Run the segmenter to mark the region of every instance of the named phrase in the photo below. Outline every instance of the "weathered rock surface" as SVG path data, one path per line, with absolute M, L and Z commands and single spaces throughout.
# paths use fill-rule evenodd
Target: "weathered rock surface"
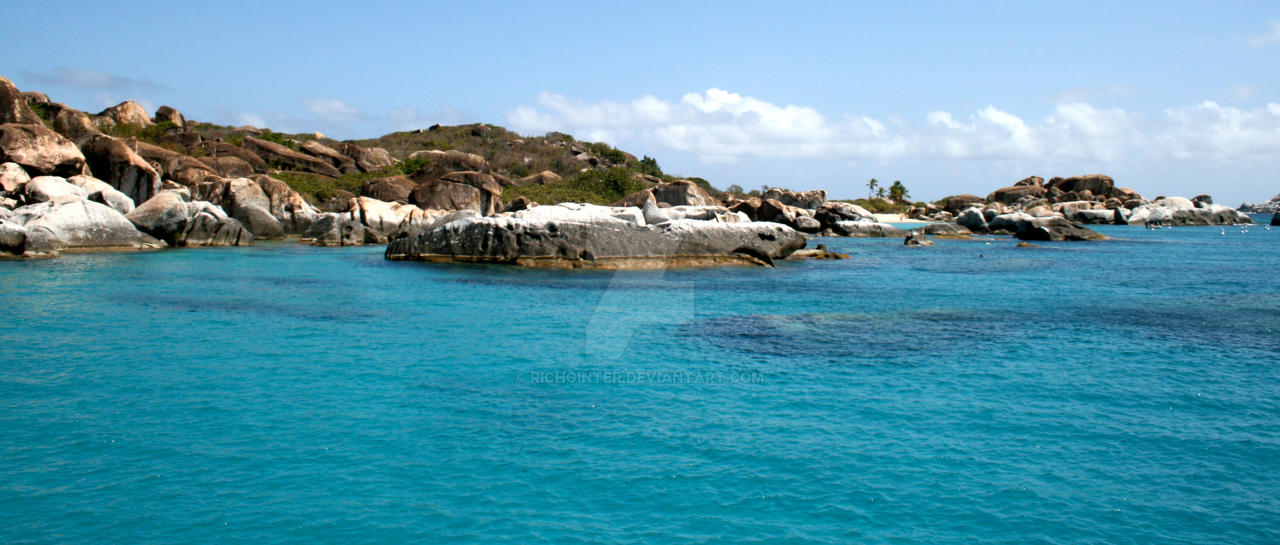
M 350 173 L 361 172 L 353 159 L 318 141 L 309 140 L 302 142 L 299 146 L 300 150 L 305 153 L 313 156 L 326 162 L 344 174 Z
M 450 210 L 473 210 L 483 215 L 494 215 L 502 209 L 501 197 L 502 187 L 489 175 L 476 171 L 459 171 L 447 173 L 440 177 L 433 179 L 424 174 L 428 178 L 415 186 L 409 202 L 425 209 Z M 423 171 L 414 176 L 415 181 Z
M 336 178 L 341 175 L 340 171 L 329 163 L 321 159 L 295 151 L 283 145 L 245 135 L 243 147 L 247 150 L 259 156 L 268 163 L 276 163 L 290 169 L 314 173 Z
M 42 123 L 41 119 L 30 107 L 26 98 L 9 79 L 0 75 L 0 124 L 10 123 L 25 124 L 38 124 Z
M 1065 178 L 1054 178 L 1048 183 L 1048 187 L 1066 193 L 1074 192 L 1078 194 L 1087 190 L 1092 196 L 1110 197 L 1115 187 L 1114 180 L 1109 176 L 1098 174 L 1092 174 Z
M 653 202 L 657 204 L 665 204 L 673 206 L 718 206 L 720 202 L 695 183 L 688 180 L 674 180 L 674 181 L 657 185 L 628 195 L 614 204 L 614 206 L 642 206 L 646 202 Z
M 770 188 L 761 195 L 761 199 L 773 199 L 787 205 L 810 210 L 816 209 L 822 206 L 827 200 L 827 195 L 825 190 L 817 190 L 796 192 L 788 191 L 776 188 Z
M 81 111 L 65 107 L 54 116 L 53 129 L 58 133 L 75 143 L 81 143 L 91 136 L 100 133 L 87 114 Z
M 667 221 L 659 225 L 640 225 L 633 221 L 614 217 L 602 207 L 569 207 L 559 205 L 538 207 L 505 217 L 462 217 L 435 227 L 419 235 L 390 241 L 386 254 L 388 259 L 496 263 L 559 268 L 651 268 L 740 264 L 770 264 L 805 246 L 804 235 L 784 226 L 770 223 L 725 223 L 682 219 Z
M 8 162 L 0 163 L 0 192 L 11 194 L 16 194 L 22 191 L 23 186 L 31 179 L 29 175 L 18 163 Z
M 417 184 L 406 176 L 398 175 L 368 181 L 363 184 L 360 191 L 361 195 L 388 202 L 408 203 Z
M 133 125 L 145 127 L 153 124 L 152 120 L 143 107 L 135 101 L 128 100 L 99 112 L 98 117 L 103 120 L 109 120 L 106 125 L 115 124 Z
M 550 171 L 544 171 L 539 173 L 523 177 L 515 180 L 514 185 L 518 186 L 535 185 L 543 185 L 557 182 L 562 180 L 562 177 L 555 173 Z
M 234 246 L 251 244 L 254 236 L 240 222 L 227 216 L 221 208 L 214 204 L 204 201 L 186 202 L 179 193 L 172 191 L 163 191 L 140 205 L 125 217 L 139 230 L 175 246 Z
M 134 200 L 102 180 L 86 175 L 78 175 L 70 178 L 67 181 L 85 192 L 89 200 L 108 205 L 122 214 L 127 214 L 135 208 Z
M 11 124 L 0 125 L 0 162 L 11 162 L 19 164 L 32 175 L 50 175 L 66 177 L 82 173 L 85 165 L 84 155 L 74 143 L 41 124 Z
M 1209 204 L 1198 206 L 1190 200 L 1180 197 L 1168 197 L 1163 199 L 1159 199 L 1133 209 L 1128 218 L 1128 225 L 1147 225 L 1156 224 L 1170 226 L 1196 226 L 1245 224 L 1254 223 L 1248 215 L 1224 205 Z
M 170 180 L 180 185 L 192 187 L 200 183 L 209 177 L 218 177 L 217 173 L 213 168 L 196 158 L 161 147 L 143 142 L 131 138 L 122 140 L 126 146 L 133 150 L 144 159 L 157 168 L 163 180 Z
M 356 219 L 380 241 L 407 233 L 420 231 L 426 228 L 437 218 L 444 215 L 444 210 L 424 210 L 414 205 L 383 201 L 366 197 L 357 197 L 356 208 L 352 212 L 353 218 Z
M 154 121 L 157 123 L 170 122 L 180 128 L 186 128 L 186 122 L 185 117 L 177 110 L 167 105 L 163 105 L 156 110 Z
M 931 223 L 924 226 L 922 229 L 923 233 L 933 236 L 938 236 L 952 238 L 966 238 L 972 235 L 972 231 L 965 227 L 954 223 Z
M 339 143 L 336 149 L 354 161 L 358 169 L 363 172 L 373 172 L 391 166 L 396 162 L 389 152 L 382 148 L 365 148 L 351 143 Z
M 141 232 L 121 214 L 109 206 L 74 196 L 63 196 L 56 199 L 15 209 L 9 221 L 21 225 L 26 233 L 23 253 L 27 255 L 55 255 L 62 250 L 129 249 L 163 248 L 163 243 Z
M 199 160 L 210 167 L 220 176 L 228 178 L 247 177 L 254 175 L 254 170 L 251 164 L 244 160 L 233 156 L 228 155 L 219 157 L 204 157 Z
M 203 150 L 207 158 L 212 158 L 233 157 L 248 163 L 254 172 L 264 172 L 268 166 L 263 158 L 257 154 L 243 148 L 224 142 L 202 142 L 197 145 L 198 148 Z
M 1013 204 L 1028 198 L 1034 199 L 1046 197 L 1048 190 L 1040 185 L 1015 185 L 997 190 L 988 195 L 987 201 L 992 202 L 1000 202 L 1006 204 Z
M 368 234 L 364 225 L 358 220 L 353 218 L 346 214 L 332 213 L 324 213 L 319 215 L 299 241 L 319 246 L 360 246 L 364 244 Z
M 968 229 L 972 232 L 977 233 L 988 233 L 990 230 L 982 210 L 976 207 L 972 207 L 965 210 L 956 217 L 956 224 Z
M 918 247 L 923 246 L 933 246 L 936 244 L 926 236 L 925 232 L 921 230 L 912 230 L 904 238 L 904 246 L 914 246 Z
M 1091 241 L 1106 240 L 1105 236 L 1082 226 L 1071 222 L 1061 217 L 1047 217 L 1028 220 L 1019 220 L 1017 229 L 1013 236 L 1021 240 L 1056 241 Z
M 906 235 L 908 231 L 885 223 L 880 223 L 872 221 L 862 220 L 860 221 L 841 221 L 836 223 L 831 230 L 835 234 L 840 236 L 859 237 L 897 237 Z
M 947 197 L 942 199 L 946 204 L 944 209 L 953 214 L 957 214 L 975 205 L 981 206 L 985 202 L 984 198 L 976 195 L 968 194 L 960 194 Z
M 408 160 L 421 159 L 425 158 L 431 160 L 426 166 L 411 174 L 411 178 L 420 183 L 439 178 L 450 172 L 470 171 L 479 172 L 490 172 L 490 167 L 488 163 L 482 156 L 455 150 L 442 151 L 438 150 L 424 150 L 415 152 L 409 155 Z
M 134 202 L 144 202 L 159 192 L 161 185 L 161 177 L 151 164 L 122 141 L 106 135 L 98 134 L 89 137 L 82 147 L 87 165 L 94 175 L 129 197 Z
M 26 203 L 31 204 L 46 202 L 61 198 L 70 197 L 84 199 L 89 196 L 84 190 L 70 183 L 62 177 L 50 176 L 38 176 L 27 182 L 23 188 Z

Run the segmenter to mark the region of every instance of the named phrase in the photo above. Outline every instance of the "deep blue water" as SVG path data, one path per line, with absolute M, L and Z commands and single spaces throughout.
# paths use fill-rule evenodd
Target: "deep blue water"
M 383 261 L 380 248 L 324 249 L 280 242 L 250 248 L 69 255 L 53 260 L 0 263 L 0 543 L 375 543 L 452 541 L 509 543 L 1276 543 L 1280 535 L 1280 232 L 1257 228 L 1099 229 L 1117 240 L 1015 248 L 1013 240 L 939 241 L 936 248 L 904 248 L 898 239 L 822 239 L 852 259 L 757 268 L 626 273 L 538 271 Z

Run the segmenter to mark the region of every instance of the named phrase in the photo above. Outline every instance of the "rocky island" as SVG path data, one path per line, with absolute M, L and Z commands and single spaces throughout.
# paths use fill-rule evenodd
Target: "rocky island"
M 65 251 L 120 250 L 246 245 L 258 240 L 290 238 L 320 246 L 387 244 L 386 259 L 438 262 L 496 263 L 551 268 L 639 268 L 732 265 L 769 265 L 792 256 L 832 256 L 803 250 L 809 237 L 902 237 L 907 246 L 929 246 L 928 237 L 1012 236 L 1020 240 L 1089 241 L 1105 239 L 1088 224 L 1159 226 L 1252 223 L 1246 212 L 1275 211 L 1277 200 L 1239 210 L 1213 203 L 1211 196 L 1145 198 L 1102 174 L 1053 179 L 1030 176 L 982 197 L 960 193 L 932 203 L 866 199 L 866 205 L 902 206 L 902 219 L 922 223 L 920 228 L 905 230 L 853 201 L 828 201 L 826 191 L 719 191 L 701 179 L 669 177 L 648 157 L 641 159 L 603 144 L 579 142 L 559 133 L 527 138 L 484 124 L 395 133 L 373 141 L 335 141 L 320 135 L 283 135 L 255 127 L 225 127 L 189 121 L 178 110 L 164 105 L 151 115 L 131 100 L 92 115 L 55 102 L 41 93 L 21 91 L 0 76 L 0 256 L 51 257 Z

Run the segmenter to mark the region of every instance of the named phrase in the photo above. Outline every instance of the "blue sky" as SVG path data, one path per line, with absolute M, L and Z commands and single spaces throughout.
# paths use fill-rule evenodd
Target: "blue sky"
M 555 129 L 656 157 L 668 172 L 706 177 L 718 186 L 826 188 L 836 197 L 861 196 L 867 179 L 902 180 L 917 198 L 932 199 L 960 192 L 984 193 L 1035 173 L 1046 177 L 1102 172 L 1148 196 L 1209 192 L 1225 203 L 1265 200 L 1280 192 L 1280 5 L 1270 2 L 1215 3 L 1013 2 L 985 3 L 757 3 L 753 2 L 539 3 L 133 3 L 127 4 L 45 2 L 8 5 L 0 30 L 5 51 L 0 70 L 23 90 L 39 90 L 74 107 L 96 111 L 125 99 L 178 108 L 190 118 L 226 124 L 253 124 L 283 131 L 319 130 L 335 138 L 361 138 L 438 123 L 489 122 L 531 135 Z

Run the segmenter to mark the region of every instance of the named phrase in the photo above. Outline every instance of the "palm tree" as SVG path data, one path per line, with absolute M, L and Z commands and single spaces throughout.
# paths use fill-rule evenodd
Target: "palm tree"
M 890 187 L 888 192 L 891 200 L 895 202 L 903 202 L 910 198 L 907 188 L 899 181 L 895 180 Z
M 879 186 L 879 182 L 875 178 L 871 178 L 867 185 L 869 189 L 869 198 L 875 197 L 880 194 L 884 190 Z

